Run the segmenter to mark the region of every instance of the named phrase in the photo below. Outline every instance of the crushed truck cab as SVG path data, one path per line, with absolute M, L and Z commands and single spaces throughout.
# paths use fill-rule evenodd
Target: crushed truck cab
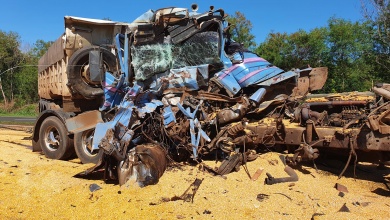
M 317 147 L 342 148 L 354 150 L 361 133 L 381 138 L 383 124 L 388 115 L 377 117 L 387 110 L 388 99 L 381 94 L 371 94 L 365 99 L 358 95 L 340 100 L 326 96 L 326 101 L 311 101 L 310 93 L 322 88 L 326 81 L 328 71 L 326 67 L 311 68 L 310 66 L 284 71 L 230 39 L 229 28 L 224 10 L 211 8 L 203 13 L 183 8 L 170 7 L 154 11 L 149 10 L 131 23 L 124 23 L 72 17 L 65 17 L 65 34 L 58 39 L 40 61 L 39 79 L 41 115 L 34 129 L 34 141 L 49 158 L 65 159 L 74 151 L 83 163 L 92 163 L 96 165 L 79 175 L 87 175 L 104 167 L 107 179 L 117 179 L 121 185 L 130 179 L 142 186 L 157 183 L 171 160 L 180 161 L 191 160 L 199 163 L 206 158 L 218 158 L 223 161 L 217 172 L 222 175 L 230 172 L 242 163 L 255 158 L 260 149 L 271 148 L 276 145 L 295 146 L 296 153 L 290 162 L 295 163 L 307 158 L 313 160 L 319 156 Z M 376 142 L 365 140 L 377 146 L 363 149 L 387 153 L 390 149 Z M 327 111 L 320 111 L 322 106 L 338 106 Z M 370 117 L 375 130 L 365 122 Z

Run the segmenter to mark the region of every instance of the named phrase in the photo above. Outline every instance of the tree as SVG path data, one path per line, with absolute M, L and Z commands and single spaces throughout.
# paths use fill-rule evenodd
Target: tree
M 370 54 L 372 53 L 373 43 L 371 35 L 370 26 L 366 23 L 353 22 L 342 19 L 331 18 L 328 22 L 328 27 L 329 33 L 327 37 L 326 43 L 329 49 L 329 53 L 327 53 L 326 63 L 329 68 L 329 82 L 326 86 L 326 91 L 336 92 L 359 90 L 366 90 L 370 88 L 375 76 L 370 62 Z
M 13 88 L 14 90 L 13 78 L 14 68 L 20 64 L 24 60 L 21 52 L 19 49 L 20 43 L 18 34 L 14 32 L 7 33 L 0 30 L 0 88 L 5 105 L 7 105 L 9 101 L 9 97 L 13 98 Z
M 372 55 L 371 60 L 375 62 L 374 67 L 378 77 L 385 81 L 390 81 L 390 73 L 389 75 L 390 67 L 390 0 L 361 0 L 363 12 L 365 18 L 372 28 L 372 38 L 374 41 L 374 47 Z
M 373 70 L 372 62 L 370 62 L 373 48 L 373 43 L 371 35 L 371 28 L 367 22 L 362 23 L 349 21 L 342 19 L 331 18 L 328 22 L 328 26 L 314 29 L 309 32 L 301 30 L 291 34 L 281 33 L 270 33 L 265 41 L 255 50 L 260 55 L 282 69 L 287 70 L 294 68 L 299 68 L 308 64 L 312 67 L 327 66 L 329 69 L 328 82 L 322 92 L 338 92 L 360 90 L 365 90 L 370 88 L 373 81 L 377 81 L 378 76 Z
M 265 42 L 261 44 L 256 48 L 255 52 L 259 54 L 266 59 L 270 61 L 275 65 L 286 70 L 293 68 L 298 68 L 308 64 L 314 67 L 323 65 L 323 55 L 326 51 L 325 39 L 327 30 L 324 28 L 317 28 L 308 33 L 308 32 L 301 30 L 298 31 L 289 35 L 285 33 L 270 33 Z
M 38 60 L 41 57 L 45 54 L 48 49 L 53 43 L 53 41 L 50 41 L 46 42 L 40 39 L 34 43 L 34 46 L 29 53 Z
M 34 45 L 32 49 L 23 54 L 24 58 L 23 66 L 20 67 L 18 72 L 15 76 L 15 83 L 17 87 L 15 91 L 16 95 L 18 98 L 19 103 L 24 104 L 28 104 L 34 102 L 38 100 L 38 70 L 37 66 L 39 58 L 43 56 L 46 52 L 53 42 L 51 41 L 46 42 L 42 40 L 37 40 Z
M 249 50 L 254 49 L 256 45 L 255 41 L 255 37 L 251 32 L 252 27 L 252 23 L 248 20 L 246 18 L 244 14 L 238 11 L 236 11 L 234 15 L 235 16 L 230 16 L 226 19 L 228 22 L 230 26 L 229 31 L 232 39 L 237 42 L 241 43 L 246 48 L 251 49 Z
M 290 44 L 292 48 L 292 52 L 289 56 L 289 63 L 294 67 L 301 67 L 309 64 L 309 65 L 313 67 L 324 66 L 324 59 L 323 61 L 325 55 L 328 51 L 325 40 L 328 32 L 327 28 L 316 28 L 309 32 L 301 30 L 290 35 L 288 39 L 288 44 Z
M 19 34 L 12 32 L 7 33 L 0 30 L 0 86 L 1 96 L 7 108 L 10 101 L 15 104 L 15 100 L 20 104 L 32 103 L 38 100 L 37 89 L 37 66 L 38 60 L 47 50 L 52 43 L 53 42 L 46 42 L 42 40 L 37 40 L 33 48 L 24 53 L 19 49 L 20 45 Z
M 267 37 L 265 41 L 266 42 L 261 43 L 255 50 L 255 52 L 275 65 L 283 69 L 289 68 L 290 64 L 286 58 L 287 54 L 290 54 L 292 51 L 291 45 L 289 45 L 288 40 L 289 35 L 286 33 L 270 33 Z

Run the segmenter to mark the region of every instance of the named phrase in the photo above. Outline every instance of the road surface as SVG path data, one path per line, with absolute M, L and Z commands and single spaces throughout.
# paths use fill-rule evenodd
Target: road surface
M 87 178 L 78 178 L 74 176 L 93 166 L 92 164 L 83 164 L 77 159 L 67 161 L 51 160 L 37 152 L 32 152 L 30 134 L 22 131 L 0 128 L 0 219 L 181 219 L 185 220 L 196 219 L 389 219 L 390 193 L 382 182 L 384 174 L 389 172 L 390 167 L 379 171 L 376 166 L 358 163 L 356 171 L 358 178 L 354 180 L 352 165 L 346 172 L 345 176 L 338 180 L 338 175 L 345 162 L 327 160 L 327 168 L 318 162 L 318 172 L 311 166 L 304 166 L 296 170 L 299 180 L 293 183 L 283 183 L 271 185 L 264 185 L 267 171 L 275 177 L 285 177 L 284 166 L 276 152 L 263 153 L 254 161 L 247 163 L 247 170 L 251 175 L 260 168 L 264 169 L 256 181 L 250 180 L 243 167 L 237 172 L 230 173 L 223 178 L 212 175 L 198 166 L 177 164 L 165 172 L 157 184 L 140 188 L 130 183 L 121 187 L 116 183 L 104 183 L 102 171 Z M 334 187 L 337 182 L 347 187 L 349 192 L 341 193 Z M 195 179 L 203 180 L 196 192 L 191 185 Z M 218 166 L 215 161 L 204 161 L 209 167 Z M 182 195 L 188 195 L 190 199 L 186 201 L 178 199 Z M 332 170 L 334 166 L 336 173 L 323 171 L 324 167 Z M 101 188 L 95 191 L 91 188 L 97 185 Z
M 5 116 L 0 116 L 0 124 L 6 124 L 10 123 L 11 124 L 29 124 L 33 125 L 35 123 L 36 117 L 23 117 Z

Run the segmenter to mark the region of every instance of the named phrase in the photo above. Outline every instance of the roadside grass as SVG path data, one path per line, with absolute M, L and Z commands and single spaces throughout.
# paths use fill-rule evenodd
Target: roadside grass
M 3 116 L 16 117 L 24 117 L 29 118 L 38 116 L 38 104 L 29 104 L 21 106 L 19 106 L 8 104 L 6 107 L 3 103 L 1 104 L 0 105 L 0 116 L 5 117 Z M 33 121 L 29 122 L 9 121 L 3 120 L 2 119 L 1 124 L 18 125 L 32 125 L 36 122 Z
M 38 103 L 32 104 L 26 104 L 22 105 L 14 103 L 8 103 L 6 106 L 4 103 L 0 103 L 0 116 L 9 116 L 28 117 L 36 117 L 38 114 Z

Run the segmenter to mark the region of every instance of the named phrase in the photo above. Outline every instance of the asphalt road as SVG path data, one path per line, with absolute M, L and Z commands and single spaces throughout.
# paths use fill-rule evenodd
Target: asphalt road
M 14 124 L 34 124 L 36 119 L 36 117 L 18 117 L 4 116 L 0 116 L 0 124 L 9 124 L 7 123 Z

